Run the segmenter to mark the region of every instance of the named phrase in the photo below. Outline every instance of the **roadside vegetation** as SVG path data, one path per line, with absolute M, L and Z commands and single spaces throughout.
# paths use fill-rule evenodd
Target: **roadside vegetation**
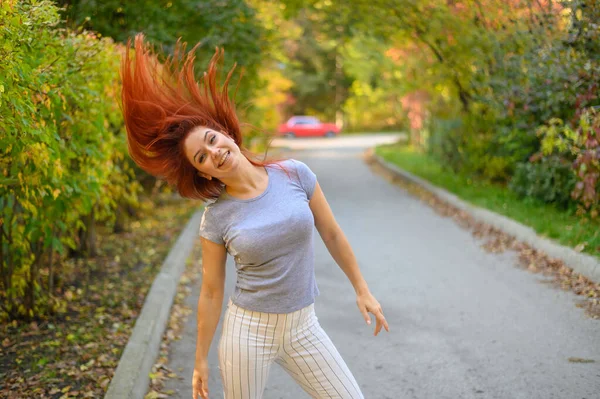
M 462 175 L 445 168 L 433 157 L 423 153 L 410 146 L 402 144 L 377 147 L 376 153 L 386 160 L 413 174 L 422 178 L 437 186 L 445 189 L 470 203 L 506 216 L 534 229 L 540 236 L 549 238 L 578 251 L 600 257 L 600 222 L 595 219 L 586 219 L 578 215 L 577 207 L 573 206 L 569 209 L 564 209 L 534 198 L 519 196 L 505 185 L 488 181 L 475 179 L 468 175 Z
M 195 69 L 200 76 L 217 45 L 225 48 L 224 72 L 237 63 L 231 86 L 250 147 L 261 151 L 278 125 L 293 115 L 312 115 L 342 127 L 342 132 L 403 131 L 409 134 L 411 147 L 391 146 L 377 150 L 389 160 L 474 202 L 531 225 L 541 234 L 596 256 L 600 250 L 597 231 L 600 202 L 600 126 L 598 86 L 600 75 L 600 9 L 594 0 L 553 1 L 497 0 L 434 1 L 394 0 L 356 0 L 348 2 L 325 0 L 252 0 L 162 1 L 6 0 L 0 2 L 0 310 L 2 395 L 10 397 L 98 397 L 107 385 L 147 289 L 169 247 L 198 203 L 171 200 L 172 190 L 135 166 L 128 156 L 125 130 L 121 114 L 119 64 L 128 38 L 143 31 L 163 58 L 171 53 L 178 38 L 192 46 L 199 42 Z

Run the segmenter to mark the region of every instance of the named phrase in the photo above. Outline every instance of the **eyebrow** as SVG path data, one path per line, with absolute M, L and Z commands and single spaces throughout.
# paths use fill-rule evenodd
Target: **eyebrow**
M 199 152 L 200 154 L 201 149 L 199 150 L 194 154 L 193 159 L 196 163 L 196 159 L 195 159 L 198 154 Z M 207 130 L 205 131 L 204 142 L 206 142 L 207 136 L 207 135 L 210 130 Z

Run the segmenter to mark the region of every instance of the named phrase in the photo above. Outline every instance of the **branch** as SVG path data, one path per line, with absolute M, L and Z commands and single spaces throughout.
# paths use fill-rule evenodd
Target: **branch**
M 57 57 L 49 64 L 41 70 L 40 69 L 40 74 L 44 73 L 47 70 L 55 64 L 60 58 L 61 57 Z
M 479 17 L 482 22 L 485 29 L 487 30 L 488 28 L 488 24 L 483 11 L 481 3 L 479 0 L 473 0 L 477 6 L 479 13 L 478 17 Z

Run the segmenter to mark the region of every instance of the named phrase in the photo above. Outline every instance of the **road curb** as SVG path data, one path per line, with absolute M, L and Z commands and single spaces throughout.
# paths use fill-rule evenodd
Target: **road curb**
M 168 322 L 170 311 L 181 275 L 185 269 L 185 263 L 193 247 L 203 210 L 198 210 L 190 219 L 161 266 L 161 270 L 155 279 L 147 295 L 143 306 L 107 391 L 104 399 L 143 399 L 149 388 L 149 374 L 158 355 L 162 336 Z
M 477 220 L 488 224 L 508 234 L 553 258 L 559 259 L 576 272 L 600 284 L 600 261 L 589 255 L 577 252 L 571 248 L 558 244 L 546 238 L 540 237 L 533 229 L 511 219 L 491 211 L 477 207 L 460 199 L 455 195 L 386 161 L 373 152 L 367 153 L 367 157 L 376 162 L 381 166 L 397 176 L 422 187 L 444 201 L 464 211 L 468 212 Z

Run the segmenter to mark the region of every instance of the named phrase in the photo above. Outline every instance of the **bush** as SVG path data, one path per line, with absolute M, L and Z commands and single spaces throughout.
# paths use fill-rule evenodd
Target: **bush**
M 12 318 L 40 317 L 61 307 L 54 295 L 57 288 L 54 284 L 61 272 L 55 264 L 56 253 L 65 255 L 67 249 L 80 247 L 80 231 L 93 226 L 95 218 L 111 220 L 119 202 L 135 203 L 139 186 L 132 179 L 133 172 L 125 161 L 127 150 L 122 119 L 118 105 L 120 52 L 110 39 L 99 39 L 89 32 L 79 34 L 56 29 L 59 19 L 57 8 L 49 1 L 8 1 L 0 3 L 0 90 L 0 169 L 3 173 L 0 177 L 0 256 L 1 260 L 0 303 L 5 314 Z
M 574 127 L 565 124 L 561 119 L 555 118 L 551 119 L 548 124 L 540 127 L 538 131 L 541 141 L 541 152 L 535 155 L 533 159 L 542 159 L 542 162 L 553 162 L 552 159 L 559 158 L 568 164 L 575 183 L 560 191 L 570 190 L 571 197 L 578 203 L 580 214 L 588 214 L 593 218 L 597 217 L 600 207 L 600 113 L 593 108 L 584 108 L 578 111 L 579 117 Z M 554 184 L 562 184 L 559 179 Z
M 442 164 L 447 166 L 451 169 L 456 170 L 462 162 L 459 153 L 456 151 L 459 145 L 458 136 L 455 132 L 462 127 L 462 121 L 458 118 L 449 119 L 433 118 L 427 122 L 430 133 L 429 137 L 426 143 L 426 149 L 428 153 Z
M 461 119 L 436 119 L 431 121 L 430 130 L 432 132 L 427 145 L 428 152 L 443 165 L 456 172 L 479 177 L 489 181 L 506 182 L 518 163 L 527 159 L 537 145 L 538 139 L 533 135 L 528 135 L 518 131 L 495 126 L 494 121 L 480 116 L 466 116 Z
M 553 204 L 563 208 L 568 208 L 573 202 L 571 195 L 576 183 L 576 177 L 571 165 L 571 163 L 557 156 L 542 158 L 540 161 L 533 163 L 528 162 L 519 164 L 516 168 L 513 176 L 509 184 L 509 188 L 519 196 L 523 198 L 530 198 Z

